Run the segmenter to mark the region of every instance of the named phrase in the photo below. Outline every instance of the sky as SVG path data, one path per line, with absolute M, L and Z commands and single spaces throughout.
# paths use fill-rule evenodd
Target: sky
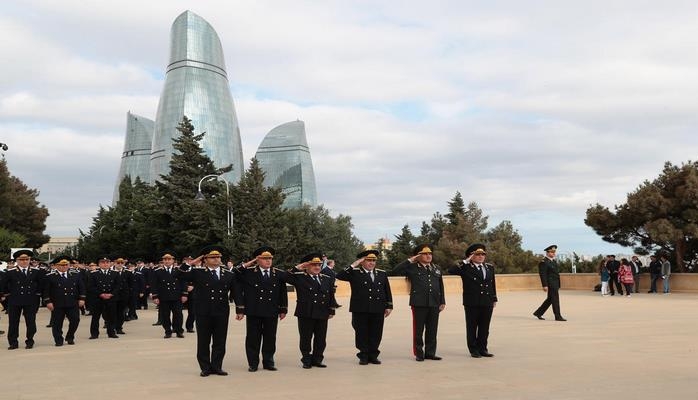
M 316 176 L 319 201 L 335 215 L 351 215 L 357 237 L 367 243 L 398 234 L 406 223 L 417 233 L 422 221 L 429 221 L 435 212 L 446 213 L 447 203 L 458 190 L 467 202 L 475 201 L 489 218 L 489 228 L 508 219 L 523 237 L 523 248 L 538 252 L 554 242 L 562 253 L 595 254 L 632 252 L 604 241 L 583 223 L 586 208 L 597 203 L 613 208 L 645 180 L 657 177 L 666 161 L 678 164 L 698 157 L 698 9 L 693 1 L 410 1 L 104 1 L 2 1 L 0 15 L 0 141 L 10 146 L 4 154 L 11 173 L 40 191 L 39 201 L 48 207 L 47 234 L 72 237 L 89 227 L 99 205 L 110 205 L 122 151 L 128 111 L 154 119 L 169 55 L 169 28 L 176 17 L 187 9 L 208 20 L 220 37 L 241 132 L 244 156 L 248 164 L 263 138 L 275 126 L 297 119 L 304 120 Z

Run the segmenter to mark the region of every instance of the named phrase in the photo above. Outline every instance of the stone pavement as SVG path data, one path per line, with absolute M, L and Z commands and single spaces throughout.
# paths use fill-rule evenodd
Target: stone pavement
M 329 368 L 305 370 L 300 367 L 296 318 L 291 316 L 280 323 L 276 360 L 279 371 L 248 373 L 244 353 L 244 323 L 231 320 L 224 368 L 231 375 L 201 378 L 195 359 L 195 333 L 183 339 L 162 339 L 162 327 L 153 327 L 155 310 L 139 311 L 140 319 L 125 324 L 126 335 L 118 339 L 108 339 L 104 334 L 97 340 L 89 340 L 89 318 L 82 319 L 75 346 L 54 347 L 47 324 L 48 312 L 42 308 L 37 320 L 39 327 L 35 349 L 6 351 L 6 335 L 1 336 L 0 362 L 1 370 L 0 399 L 132 399 L 136 396 L 145 399 L 233 398 L 238 399 L 353 399 L 598 399 L 696 399 L 698 392 L 695 376 L 697 371 L 697 294 L 654 295 L 643 293 L 628 298 L 618 296 L 602 298 L 598 293 L 583 291 L 561 291 L 562 312 L 569 322 L 554 322 L 550 310 L 545 321 L 536 320 L 531 313 L 545 297 L 543 291 L 500 292 L 500 301 L 493 319 L 489 350 L 496 355 L 491 359 L 472 359 L 465 348 L 464 317 L 459 295 L 449 295 L 440 323 L 438 353 L 444 360 L 416 362 L 411 354 L 411 317 L 406 295 L 395 298 L 396 309 L 386 322 L 381 358 L 384 365 L 359 366 L 355 354 L 347 297 L 338 299 L 344 306 L 330 323 L 326 361 Z M 0 326 L 6 331 L 7 318 L 3 314 Z

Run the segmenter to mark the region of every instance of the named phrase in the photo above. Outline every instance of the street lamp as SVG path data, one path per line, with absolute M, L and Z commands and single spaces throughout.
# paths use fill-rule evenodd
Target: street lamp
M 230 204 L 230 196 L 229 185 L 227 181 L 222 174 L 220 175 L 210 174 L 212 175 L 207 175 L 202 178 L 201 179 L 198 184 L 198 190 L 196 195 L 194 199 L 197 201 L 203 201 L 207 199 L 202 192 L 201 187 L 202 184 L 205 180 L 214 178 L 218 181 L 224 183 L 226 187 L 227 201 L 227 232 L 228 236 L 232 235 L 233 223 L 233 213 Z

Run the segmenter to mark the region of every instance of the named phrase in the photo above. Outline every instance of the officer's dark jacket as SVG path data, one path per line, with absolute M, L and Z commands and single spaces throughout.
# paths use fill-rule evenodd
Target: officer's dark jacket
M 316 282 L 308 273 L 293 269 L 286 277 L 287 282 L 295 287 L 297 296 L 295 314 L 296 317 L 317 319 L 326 319 L 335 314 L 335 310 L 334 306 L 336 303 L 334 295 L 334 279 L 326 275 L 319 274 L 321 284 L 319 286 Z
M 539 273 L 541 281 L 542 286 L 546 287 L 559 289 L 561 285 L 560 284 L 560 278 L 558 266 L 555 260 L 552 260 L 546 257 L 539 263 Z
M 120 276 L 119 277 L 120 285 L 116 296 L 117 300 L 126 301 L 129 297 L 132 290 L 135 284 L 135 278 L 132 272 L 125 268 L 120 271 L 113 271 Z
M 86 296 L 86 288 L 81 274 L 77 271 L 70 271 L 66 272 L 67 276 L 63 278 L 58 271 L 54 271 L 46 275 L 44 282 L 43 297 L 45 303 L 52 303 L 55 308 L 65 308 L 78 307 L 78 300 L 85 300 Z
M 173 266 L 171 274 L 166 267 L 160 267 L 154 270 L 151 275 L 152 279 L 151 286 L 151 291 L 153 299 L 158 299 L 162 301 L 171 301 L 180 300 L 182 296 L 187 296 L 186 286 L 186 282 L 180 279 L 177 272 L 179 268 Z
M 207 267 L 196 267 L 192 268 L 186 264 L 182 264 L 179 269 L 174 272 L 175 276 L 183 282 L 191 282 L 194 288 L 192 293 L 196 300 L 194 303 L 194 308 L 197 315 L 220 316 L 230 314 L 230 303 L 236 296 L 235 292 L 236 288 L 236 278 L 234 273 L 219 266 L 220 279 L 216 279 Z
M 133 285 L 131 295 L 138 297 L 139 294 L 144 294 L 145 292 L 146 278 L 144 274 L 138 271 L 133 271 Z
M 497 301 L 496 286 L 494 267 L 490 264 L 485 263 L 486 273 L 486 278 L 483 279 L 483 275 L 480 269 L 475 264 L 459 262 L 458 265 L 449 269 L 449 274 L 458 275 L 462 278 L 463 292 L 463 306 L 491 306 Z
M 236 313 L 250 316 L 267 317 L 275 317 L 279 314 L 286 314 L 288 310 L 288 297 L 285 280 L 287 272 L 274 268 L 269 268 L 269 278 L 263 280 L 263 275 L 259 266 L 246 268 L 241 266 L 236 269 L 237 284 L 236 297 Z
M 396 271 L 404 274 L 410 283 L 410 296 L 409 305 L 419 307 L 437 307 L 445 303 L 444 287 L 442 275 L 440 268 L 436 264 L 431 264 L 427 266 L 422 266 L 417 263 L 412 263 L 406 260 L 394 267 Z
M 110 270 L 105 274 L 102 269 L 98 268 L 90 272 L 88 279 L 88 285 L 87 289 L 88 295 L 91 299 L 100 300 L 99 295 L 102 294 L 111 294 L 114 296 L 110 300 L 116 300 L 116 297 L 120 288 L 120 281 L 119 276 L 115 271 Z
M 384 313 L 385 309 L 393 309 L 392 296 L 389 281 L 386 272 L 378 269 L 374 269 L 374 280 L 372 281 L 367 270 L 361 267 L 357 268 L 350 267 L 336 273 L 336 278 L 340 280 L 350 282 L 351 289 L 350 312 L 373 313 Z
M 42 290 L 43 280 L 46 272 L 34 267 L 28 267 L 26 277 L 19 267 L 17 267 L 7 271 L 6 270 L 0 290 L 7 298 L 9 306 L 38 305 Z

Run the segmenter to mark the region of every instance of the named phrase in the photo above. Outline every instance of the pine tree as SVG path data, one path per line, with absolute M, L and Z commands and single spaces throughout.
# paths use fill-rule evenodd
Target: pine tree
M 409 228 L 407 224 L 403 226 L 400 234 L 396 235 L 390 251 L 388 251 L 388 262 L 390 273 L 394 272 L 395 266 L 402 262 L 412 255 L 413 250 L 416 245 L 415 240 L 416 239 Z
M 18 178 L 10 174 L 5 159 L 0 159 L 0 227 L 20 235 L 26 239 L 22 246 L 37 248 L 48 242 L 49 236 L 44 234 L 46 227 L 46 220 L 49 214 L 48 209 L 37 201 L 39 193 L 37 189 L 31 189 Z

